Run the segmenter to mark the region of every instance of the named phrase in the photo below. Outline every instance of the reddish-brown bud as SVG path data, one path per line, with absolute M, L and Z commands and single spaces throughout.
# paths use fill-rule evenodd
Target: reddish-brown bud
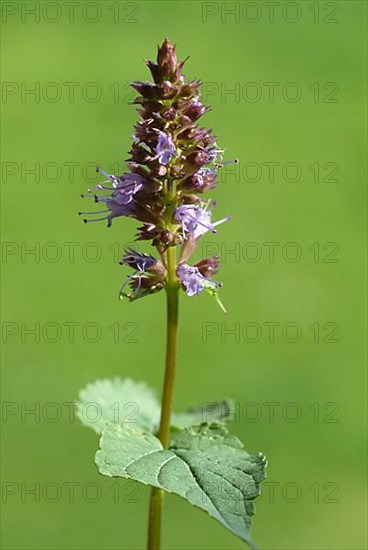
M 220 265 L 220 259 L 218 255 L 203 259 L 195 264 L 194 263 L 195 268 L 196 266 L 200 272 L 204 277 L 209 278 L 211 277 L 217 273 Z
M 166 38 L 161 45 L 158 50 L 157 58 L 157 62 L 158 68 L 162 77 L 167 78 L 172 77 L 175 73 L 177 65 L 177 58 L 175 48 L 175 46 Z

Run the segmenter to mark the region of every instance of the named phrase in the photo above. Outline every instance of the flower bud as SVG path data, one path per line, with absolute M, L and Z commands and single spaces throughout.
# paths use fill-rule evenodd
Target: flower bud
M 205 277 L 207 278 L 211 277 L 217 273 L 220 265 L 220 259 L 218 255 L 203 259 L 200 261 L 194 264 L 194 266 L 198 268 L 199 272 Z
M 177 112 L 176 111 L 172 106 L 171 108 L 169 108 L 162 113 L 162 117 L 166 120 L 168 121 L 172 121 L 175 120 Z
M 175 73 L 177 65 L 177 59 L 175 47 L 170 41 L 166 38 L 162 44 L 158 49 L 157 60 L 158 69 L 163 78 L 168 78 L 172 77 Z

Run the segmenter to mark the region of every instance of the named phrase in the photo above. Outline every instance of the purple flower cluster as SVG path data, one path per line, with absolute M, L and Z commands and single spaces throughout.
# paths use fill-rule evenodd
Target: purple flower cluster
M 121 293 L 131 300 L 165 288 L 167 273 L 167 251 L 169 247 L 180 246 L 181 250 L 177 270 L 178 282 L 190 297 L 205 290 L 216 296 L 219 284 L 210 278 L 218 269 L 218 258 L 207 258 L 190 267 L 186 262 L 194 252 L 199 238 L 209 231 L 215 233 L 218 225 L 227 221 L 229 216 L 213 223 L 212 218 L 213 203 L 202 198 L 202 194 L 216 187 L 217 171 L 222 165 L 223 150 L 219 148 L 212 131 L 199 125 L 198 121 L 208 109 L 201 101 L 199 88 L 201 84 L 199 80 L 186 80 L 182 72 L 185 61 L 177 61 L 175 47 L 166 38 L 158 50 L 156 62 L 146 61 L 154 82 L 133 81 L 132 86 L 139 94 L 135 100 L 140 118 L 136 125 L 127 162 L 127 172 L 119 176 L 111 175 L 98 167 L 98 172 L 106 179 L 86 195 L 105 205 L 106 209 L 93 212 L 82 212 L 86 222 L 106 220 L 109 227 L 115 217 L 133 217 L 141 222 L 136 239 L 150 241 L 160 254 L 160 260 L 132 249 L 127 249 L 121 263 L 135 270 L 123 285 Z M 131 290 L 127 295 L 124 290 L 128 284 Z

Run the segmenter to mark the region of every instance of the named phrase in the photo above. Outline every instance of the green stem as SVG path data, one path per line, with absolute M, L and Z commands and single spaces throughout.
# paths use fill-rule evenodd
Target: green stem
M 164 448 L 167 448 L 169 444 L 170 428 L 170 420 L 173 397 L 176 362 L 178 315 L 178 306 L 179 286 L 176 274 L 176 247 L 169 247 L 167 251 L 167 282 L 166 287 L 167 309 L 167 328 L 166 351 L 166 362 L 161 414 L 160 424 L 158 436 Z M 160 550 L 160 542 L 161 520 L 164 494 L 164 491 L 153 487 L 151 491 L 149 515 L 147 550 Z

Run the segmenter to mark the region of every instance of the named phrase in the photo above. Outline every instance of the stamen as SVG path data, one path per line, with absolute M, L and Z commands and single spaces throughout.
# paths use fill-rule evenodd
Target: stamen
M 239 159 L 235 158 L 235 159 L 230 160 L 219 163 L 214 163 L 214 164 L 217 168 L 221 168 L 229 164 L 231 164 L 236 163 L 234 164 L 239 164 Z
M 87 190 L 90 192 L 92 192 L 94 190 L 100 190 L 98 191 L 104 190 L 113 191 L 116 189 L 113 187 L 109 187 L 102 184 L 109 183 L 111 183 L 111 181 L 107 181 L 96 185 L 94 188 Z
M 195 220 L 198 225 L 201 225 L 213 233 L 217 233 L 217 231 L 210 226 L 198 220 Z M 218 221 L 216 224 L 216 225 L 218 225 Z M 211 224 L 214 226 L 215 224 Z
M 78 212 L 78 215 L 94 215 L 104 213 L 108 213 L 108 210 L 103 210 L 99 211 L 85 212 Z
M 141 274 L 139 277 L 138 275 L 138 283 L 137 287 L 133 293 L 133 295 L 138 294 L 136 293 L 140 290 L 141 286 L 142 276 Z
M 86 218 L 83 220 L 85 224 L 86 223 L 97 222 L 106 220 L 108 219 L 107 215 L 106 217 L 95 219 L 86 219 Z
M 101 183 L 106 183 L 110 182 L 114 185 L 113 191 L 115 188 L 119 183 L 119 178 L 118 178 L 114 175 L 112 175 L 108 173 L 100 167 L 98 165 L 97 170 L 97 172 L 108 178 L 108 180 Z
M 212 225 L 207 225 L 199 220 L 193 215 L 192 214 L 191 218 L 193 222 L 204 227 L 208 230 L 212 232 L 212 233 L 216 233 L 217 231 L 210 226 Z M 211 201 L 209 200 L 206 204 L 204 209 L 202 210 L 207 211 L 208 209 Z M 212 224 L 213 227 L 216 224 Z
M 132 275 L 128 276 L 126 280 L 124 282 L 119 292 L 119 297 L 123 296 L 124 295 L 123 293 L 124 289 L 130 281 L 136 274 L 138 272 L 134 272 Z
M 96 171 L 102 175 L 103 175 L 108 178 L 109 178 L 110 181 L 111 176 L 103 169 L 99 166 L 98 166 L 96 170 Z
M 230 220 L 231 218 L 231 216 L 229 215 L 224 218 L 218 221 L 213 223 L 213 226 L 216 226 Z

